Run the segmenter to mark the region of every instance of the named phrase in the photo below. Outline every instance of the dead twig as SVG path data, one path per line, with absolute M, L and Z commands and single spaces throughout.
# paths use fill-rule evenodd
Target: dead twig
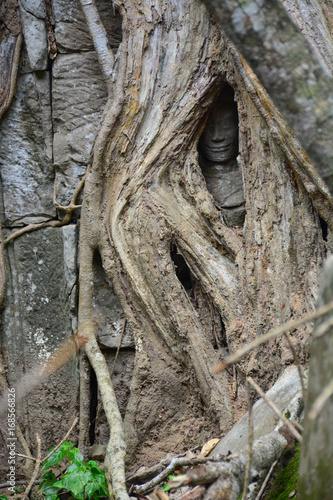
M 52 220 L 39 223 L 32 223 L 16 231 L 6 238 L 3 242 L 4 246 L 10 242 L 23 234 L 47 227 L 61 227 L 67 224 L 71 221 L 73 211 L 77 209 L 81 208 L 81 205 L 76 205 L 76 201 L 77 197 L 83 186 L 85 182 L 85 174 L 78 184 L 74 191 L 71 201 L 69 205 L 65 206 L 60 205 L 56 200 L 55 187 L 54 183 L 54 195 L 53 199 L 54 205 L 57 209 L 64 210 L 66 213 L 65 217 L 61 220 Z
M 77 423 L 78 421 L 78 417 L 76 417 L 73 422 L 69 430 L 61 441 L 55 446 L 53 450 L 49 452 L 47 456 L 45 458 L 41 459 L 41 463 L 43 463 L 59 448 L 68 437 Z M 30 455 L 30 456 L 18 453 L 15 453 L 15 455 L 23 458 L 31 460 L 37 462 L 38 458 L 36 458 Z
M 68 437 L 71 433 L 78 422 L 78 417 L 76 417 L 73 422 L 70 428 L 64 437 L 52 451 L 48 453 L 48 455 L 40 461 L 43 463 L 59 448 Z
M 38 460 L 35 457 L 22 454 L 18 453 L 15 453 L 16 456 L 27 459 L 34 461 Z
M 41 463 L 41 441 L 39 436 L 37 432 L 36 434 L 37 448 L 37 457 L 35 467 L 30 481 L 23 494 L 22 499 L 28 499 L 28 495 L 32 487 L 33 486 L 39 472 L 40 467 Z
M 250 384 L 247 378 L 247 389 L 248 407 L 249 421 L 248 444 L 247 457 L 245 473 L 244 485 L 243 490 L 242 499 L 245 500 L 247 496 L 247 492 L 250 481 L 250 473 L 252 453 L 253 435 L 253 407 L 252 402 Z
M 256 500 L 260 500 L 261 497 L 265 489 L 270 478 L 274 468 L 278 462 L 278 460 L 275 460 L 271 465 L 269 470 L 265 478 L 264 482 L 263 482 L 259 491 L 255 499 Z
M 164 470 L 154 478 L 142 485 L 135 487 L 135 493 L 144 494 L 154 488 L 163 481 L 165 481 L 168 477 L 171 474 L 177 469 L 181 467 L 199 465 L 205 463 L 214 461 L 214 459 L 206 457 L 200 458 L 176 457 L 170 458 L 170 462 Z
M 315 400 L 310 411 L 309 410 L 308 417 L 311 420 L 315 420 L 323 409 L 327 402 L 333 394 L 333 378 L 329 383 Z
M 303 401 L 307 400 L 306 399 L 306 392 L 303 375 L 303 372 L 301 364 L 295 348 L 293 344 L 289 334 L 286 332 L 284 335 L 292 352 L 294 359 L 294 361 L 298 370 L 301 385 L 302 391 Z
M 22 432 L 20 425 L 16 421 L 15 429 L 15 433 L 26 455 L 26 458 L 31 459 L 32 457 L 28 444 Z M 0 384 L 2 388 L 4 394 L 8 393 L 8 385 L 7 380 L 5 375 L 5 371 L 1 357 L 0 358 Z M 0 414 L 2 413 L 1 406 L 1 400 L 0 403 Z M 5 400 L 4 406 L 9 403 Z M 16 399 L 16 403 L 18 402 Z
M 251 377 L 247 377 L 247 379 L 246 379 L 249 383 L 271 408 L 278 417 L 283 421 L 290 431 L 295 438 L 300 442 L 302 442 L 302 437 L 296 429 L 294 425 L 286 418 L 276 406 L 273 402 L 262 390 Z
M 127 319 L 125 318 L 123 326 L 119 343 L 117 349 L 113 365 L 110 374 L 110 378 L 113 375 L 116 364 L 117 359 L 120 351 L 121 346 L 125 332 L 127 321 Z
M 290 321 L 280 326 L 257 338 L 253 341 L 239 349 L 233 354 L 228 357 L 220 364 L 214 367 L 213 368 L 213 372 L 216 373 L 223 370 L 234 363 L 237 362 L 248 353 L 255 348 L 266 342 L 302 325 L 306 323 L 316 319 L 328 313 L 333 311 L 333 302 L 332 302 L 320 308 L 315 312 L 301 318 L 297 320 Z

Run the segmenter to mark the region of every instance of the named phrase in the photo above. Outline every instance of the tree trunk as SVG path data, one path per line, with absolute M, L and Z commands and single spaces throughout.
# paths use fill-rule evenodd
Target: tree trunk
M 107 44 L 106 34 L 92 0 L 81 0 L 107 88 L 107 100 L 87 170 L 80 226 L 80 283 L 78 333 L 94 368 L 111 427 L 111 436 L 107 460 L 114 454 L 120 468 L 107 471 L 116 476 L 124 461 L 124 446 L 111 448 L 113 437 L 122 433 L 121 415 L 114 405 L 114 392 L 95 337 L 97 327 L 92 302 L 98 293 L 107 295 L 109 288 L 97 286 L 95 263 L 101 259 L 106 278 L 116 292 L 135 340 L 135 362 L 124 422 L 128 461 L 149 464 L 171 452 L 176 454 L 215 435 L 225 434 L 246 408 L 245 377 L 250 374 L 266 389 L 271 386 L 285 366 L 293 363 L 293 356 L 285 340 L 272 341 L 238 364 L 236 374 L 225 372 L 214 376 L 211 369 L 228 353 L 279 324 L 313 311 L 315 307 L 319 277 L 327 250 L 332 247 L 332 201 L 329 191 L 257 78 L 199 1 L 195 0 L 125 0 L 112 2 L 122 19 L 122 41 L 115 55 Z M 290 333 L 301 362 L 307 363 L 310 325 Z M 122 490 L 115 495 L 125 498 L 127 494 Z
M 332 397 L 331 397 L 317 417 L 312 418 L 311 413 L 314 403 L 328 385 L 332 383 L 333 375 L 332 352 L 332 315 L 328 314 L 316 322 L 314 333 L 319 332 L 320 327 L 325 327 L 324 334 L 313 340 L 311 347 L 311 353 L 308 388 L 306 406 L 306 416 L 300 468 L 300 482 L 299 491 L 301 499 L 311 499 L 331 498 L 333 493 L 333 481 L 330 472 L 333 465 L 333 444 L 331 428 L 333 409 Z M 332 287 L 333 281 L 333 260 L 332 255 L 325 265 L 321 290 L 318 302 L 318 307 L 333 301 Z
M 125 416 L 125 429 L 129 457 L 137 450 L 145 454 L 158 432 L 160 452 L 170 445 L 170 436 L 179 431 L 180 420 L 187 440 L 194 425 L 198 428 L 204 416 L 207 432 L 226 432 L 237 417 L 244 400 L 242 380 L 246 374 L 254 373 L 267 388 L 275 379 L 283 366 L 292 362 L 292 355 L 284 341 L 279 340 L 255 353 L 238 367 L 240 387 L 237 401 L 229 374 L 213 376 L 210 369 L 221 357 L 221 352 L 231 351 L 278 323 L 314 310 L 319 273 L 325 253 L 327 235 L 322 232 L 319 215 L 308 195 L 316 183 L 303 177 L 291 148 L 296 139 L 285 134 L 284 123 L 266 94 L 231 44 L 212 21 L 199 2 L 161 2 L 158 7 L 147 0 L 139 4 L 127 0 L 116 5 L 122 15 L 123 37 L 115 62 L 115 70 L 103 119 L 94 147 L 92 165 L 88 168 L 81 221 L 80 306 L 79 333 L 88 338 L 94 334 L 91 305 L 93 293 L 93 255 L 100 252 L 104 268 L 123 306 L 136 341 L 136 357 L 130 397 Z M 328 197 L 316 189 L 316 206 L 321 212 L 323 228 L 331 223 Z M 304 328 L 291 335 L 302 361 L 306 361 L 308 343 Z M 278 132 L 285 139 L 281 148 L 274 140 L 272 116 Z M 106 76 L 110 69 L 100 59 Z M 221 197 L 214 188 L 215 184 L 221 186 Z M 230 185 L 235 193 L 230 197 Z

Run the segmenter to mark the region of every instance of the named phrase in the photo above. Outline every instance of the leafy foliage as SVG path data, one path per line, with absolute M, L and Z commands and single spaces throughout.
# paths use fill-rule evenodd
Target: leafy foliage
M 58 479 L 52 470 L 48 470 L 42 477 L 42 481 L 39 488 L 46 498 L 46 500 L 59 500 L 60 493 L 65 492 L 69 492 L 75 498 L 79 500 L 97 500 L 108 495 L 108 491 L 104 472 L 95 461 L 91 460 L 87 462 L 83 461 L 83 457 L 78 448 L 75 447 L 73 443 L 65 441 L 44 463 L 42 470 L 46 470 L 54 467 L 59 469 L 59 464 L 64 461 L 68 463 L 65 473 Z

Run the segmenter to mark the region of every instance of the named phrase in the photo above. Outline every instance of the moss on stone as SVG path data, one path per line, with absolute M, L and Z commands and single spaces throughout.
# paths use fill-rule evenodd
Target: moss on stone
M 298 443 L 294 454 L 288 462 L 286 466 L 280 468 L 277 473 L 274 480 L 272 485 L 268 491 L 265 496 L 265 500 L 283 500 L 288 499 L 290 494 L 294 491 L 297 493 L 292 497 L 295 500 L 297 499 L 298 475 L 300 456 L 300 447 Z

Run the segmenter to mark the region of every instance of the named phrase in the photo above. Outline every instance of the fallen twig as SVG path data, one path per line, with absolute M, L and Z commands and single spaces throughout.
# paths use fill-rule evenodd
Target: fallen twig
M 165 470 L 160 473 L 156 477 L 142 485 L 135 487 L 135 492 L 140 494 L 144 494 L 151 490 L 163 481 L 167 479 L 169 475 L 173 473 L 176 469 L 181 467 L 198 465 L 214 461 L 214 459 L 206 457 L 200 458 L 177 457 L 173 457 L 170 461 Z
M 244 356 L 252 350 L 257 347 L 264 343 L 285 333 L 292 329 L 294 329 L 308 322 L 318 318 L 329 312 L 333 312 L 333 302 L 330 303 L 320 308 L 315 312 L 301 318 L 297 320 L 293 320 L 286 323 L 280 326 L 257 338 L 253 341 L 239 349 L 233 354 L 228 357 L 220 364 L 214 367 L 213 368 L 213 372 L 216 373 L 223 370 L 234 363 L 239 361 Z
M 274 468 L 278 462 L 278 460 L 275 460 L 270 467 L 270 468 L 267 474 L 255 499 L 256 500 L 260 500 L 261 497 L 265 489 L 270 478 Z
M 23 494 L 22 499 L 26 498 L 27 499 L 30 491 L 37 477 L 41 463 L 41 441 L 39 436 L 37 432 L 36 434 L 37 448 L 37 457 L 35 467 L 30 481 Z
M 295 438 L 300 442 L 302 442 L 302 437 L 291 422 L 286 418 L 276 406 L 273 402 L 262 390 L 251 377 L 247 377 L 247 379 L 246 379 L 249 383 L 266 402 L 271 408 L 278 417 L 283 421 L 290 431 Z

